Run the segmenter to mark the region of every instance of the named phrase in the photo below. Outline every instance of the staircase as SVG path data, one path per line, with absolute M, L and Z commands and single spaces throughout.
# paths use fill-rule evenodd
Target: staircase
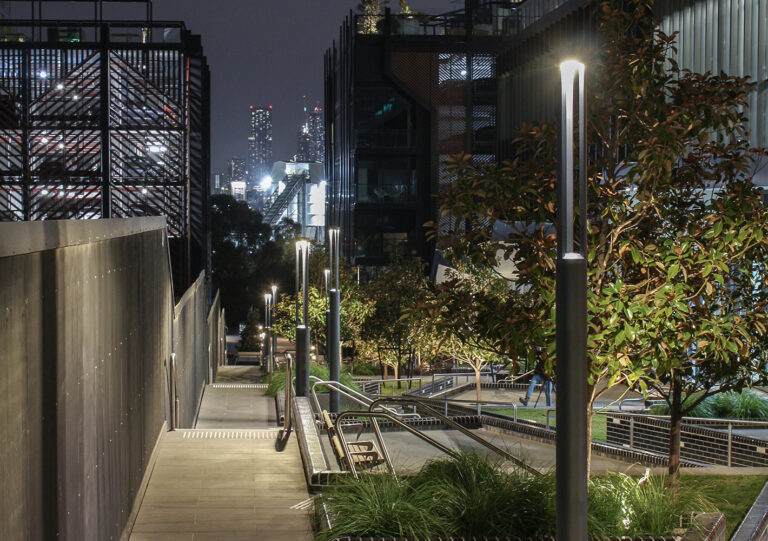
M 272 204 L 267 210 L 264 215 L 264 221 L 271 226 L 277 225 L 283 213 L 301 188 L 303 183 L 307 181 L 304 174 L 286 175 L 286 185 L 282 192 L 277 197 Z

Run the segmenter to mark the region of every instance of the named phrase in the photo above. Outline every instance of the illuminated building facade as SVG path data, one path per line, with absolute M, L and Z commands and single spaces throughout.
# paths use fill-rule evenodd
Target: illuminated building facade
M 0 219 L 6 221 L 114 218 L 161 215 L 167 220 L 176 292 L 183 292 L 209 263 L 207 210 L 210 179 L 209 150 L 209 72 L 199 36 L 191 34 L 182 23 L 122 22 L 69 22 L 37 21 L 6 21 L 0 28 Z
M 272 121 L 272 106 L 260 107 L 252 105 L 250 107 L 247 168 L 250 181 L 252 185 L 258 185 L 262 178 L 268 175 L 272 167 L 273 154 L 272 149 L 273 128 Z

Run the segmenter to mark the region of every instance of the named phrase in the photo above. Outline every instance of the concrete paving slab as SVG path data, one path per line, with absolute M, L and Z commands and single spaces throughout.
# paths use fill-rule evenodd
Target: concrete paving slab
M 131 536 L 131 541 L 176 541 L 257 539 L 267 541 L 289 539 L 300 541 L 311 539 L 309 511 L 301 509 L 291 509 L 309 498 L 296 439 L 291 440 L 283 453 L 278 454 L 274 449 L 276 431 L 268 431 L 270 438 L 225 439 L 185 438 L 181 431 L 165 433 L 162 438 L 157 460 Z
M 195 428 L 200 429 L 259 429 L 273 427 L 277 427 L 276 411 L 273 397 L 265 396 L 265 389 L 251 388 L 220 388 L 207 386 L 204 392 L 200 410 Z

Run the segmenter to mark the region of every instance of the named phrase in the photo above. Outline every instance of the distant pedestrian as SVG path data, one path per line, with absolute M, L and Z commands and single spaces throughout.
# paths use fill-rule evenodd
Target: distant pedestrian
M 537 384 L 543 384 L 546 398 L 546 403 L 547 407 L 552 407 L 551 399 L 552 381 L 550 377 L 546 374 L 543 361 L 539 361 L 534 368 L 534 373 L 524 398 L 522 396 L 519 400 L 524 406 L 528 406 L 529 401 L 534 390 Z

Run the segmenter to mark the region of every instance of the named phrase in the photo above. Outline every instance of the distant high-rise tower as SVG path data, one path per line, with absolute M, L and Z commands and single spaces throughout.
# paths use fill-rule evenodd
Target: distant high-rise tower
M 272 106 L 264 107 L 257 107 L 250 105 L 250 120 L 248 142 L 248 150 L 247 167 L 249 179 L 252 183 L 257 183 L 265 176 L 271 172 L 273 156 L 272 153 Z
M 306 106 L 306 96 L 302 96 L 305 101 L 304 107 L 305 121 L 300 127 L 298 131 L 297 153 L 296 158 L 297 161 L 313 162 L 324 162 L 324 128 L 322 116 L 322 108 L 318 106 L 311 108 Z

